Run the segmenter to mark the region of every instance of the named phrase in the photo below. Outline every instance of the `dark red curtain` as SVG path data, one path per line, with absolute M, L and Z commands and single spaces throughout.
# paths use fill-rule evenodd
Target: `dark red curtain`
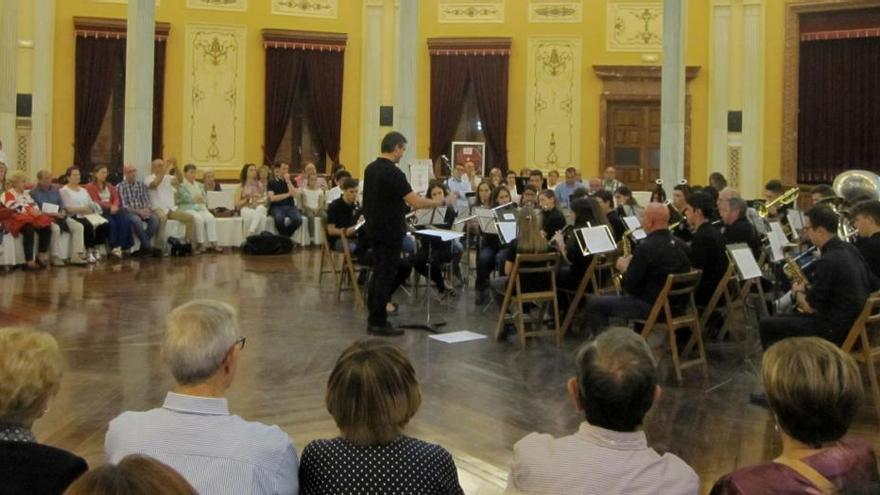
M 110 76 L 116 71 L 124 70 L 125 48 L 125 39 L 113 39 L 77 37 L 75 53 L 75 109 L 74 162 L 83 169 L 83 177 L 87 177 L 91 167 L 91 150 L 98 136 L 113 90 L 114 78 Z
M 470 79 L 476 98 L 477 105 L 487 143 L 487 148 L 493 159 L 492 163 L 506 173 L 508 168 L 507 155 L 508 84 L 509 56 L 472 56 L 467 58 L 469 65 Z
M 303 75 L 304 59 L 304 51 L 266 47 L 265 109 L 264 136 L 264 163 L 269 164 L 274 160 L 282 141 L 286 129 L 291 118 L 296 93 Z
M 800 55 L 798 133 L 798 183 L 830 183 L 838 173 L 851 169 L 863 169 L 880 172 L 880 38 L 869 38 L 811 41 L 800 42 Z
M 308 118 L 312 128 L 325 152 L 333 163 L 337 163 L 339 159 L 341 135 L 341 124 L 344 60 L 344 51 L 327 51 L 311 50 L 306 52 L 305 61 L 305 68 L 309 99 L 307 103 L 309 110 Z
M 472 57 L 462 56 L 431 55 L 431 94 L 430 158 L 435 162 L 443 154 L 448 154 L 462 112 L 469 76 L 469 64 L 467 59 Z
M 163 132 L 164 106 L 164 91 L 166 48 L 167 42 L 157 40 L 155 44 L 154 61 L 153 113 L 152 150 L 152 158 L 161 158 L 163 155 Z

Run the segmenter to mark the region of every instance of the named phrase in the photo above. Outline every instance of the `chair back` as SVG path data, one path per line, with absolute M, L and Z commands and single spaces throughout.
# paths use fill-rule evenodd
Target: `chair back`
M 855 345 L 864 331 L 866 332 L 868 327 L 880 323 L 880 290 L 873 293 L 868 297 L 861 313 L 854 323 L 841 348 L 845 352 L 852 352 Z M 863 346 L 870 343 L 862 342 Z
M 519 297 L 525 294 L 522 290 L 521 276 L 524 274 L 547 274 L 550 281 L 550 286 L 544 292 L 551 291 L 555 294 L 556 290 L 555 275 L 556 270 L 559 260 L 559 254 L 555 252 L 547 252 L 549 253 L 531 254 L 517 254 L 513 267 L 510 273 L 508 284 L 508 292 L 515 296 Z
M 701 270 L 692 270 L 689 272 L 668 275 L 666 282 L 658 295 L 646 320 L 641 334 L 645 337 L 650 333 L 657 321 L 661 313 L 665 308 L 665 315 L 668 321 L 672 319 L 671 307 L 669 303 L 669 298 L 676 296 L 688 296 L 690 305 L 695 309 L 693 294 L 699 282 L 702 272 Z

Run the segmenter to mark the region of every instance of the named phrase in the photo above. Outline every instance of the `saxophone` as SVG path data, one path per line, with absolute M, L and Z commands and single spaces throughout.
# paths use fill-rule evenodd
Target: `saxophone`
M 786 255 L 783 267 L 783 273 L 789 278 L 792 283 L 802 283 L 806 284 L 808 280 L 801 267 L 796 260 L 789 255 Z
M 631 256 L 632 252 L 631 240 L 630 239 L 631 230 L 626 230 L 623 234 L 621 240 L 619 244 L 619 248 L 621 249 L 621 257 L 627 257 Z M 620 293 L 623 275 L 622 271 L 615 274 L 613 279 L 613 283 L 618 293 Z

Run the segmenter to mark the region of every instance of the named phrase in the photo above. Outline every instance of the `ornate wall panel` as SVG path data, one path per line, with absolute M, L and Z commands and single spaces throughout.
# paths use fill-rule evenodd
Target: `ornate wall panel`
M 92 0 L 93 2 L 100 3 L 110 3 L 123 4 L 127 4 L 129 0 Z M 161 4 L 161 0 L 155 0 L 155 2 L 157 6 Z
M 440 0 L 438 4 L 438 21 L 441 23 L 497 23 L 504 22 L 505 16 L 505 5 L 503 0 L 499 1 L 487 2 L 448 1 Z
M 308 17 L 333 18 L 337 18 L 338 14 L 338 0 L 271 0 L 271 14 L 290 15 Z
M 609 3 L 607 7 L 607 50 L 612 51 L 632 51 L 636 52 L 657 51 L 662 51 L 663 9 L 661 2 L 645 2 L 643 3 Z
M 568 22 L 575 23 L 582 21 L 582 4 L 581 0 L 564 2 L 549 0 L 530 0 L 528 6 L 529 22 L 536 23 L 551 23 L 555 22 L 566 23 Z
M 245 80 L 247 69 L 245 65 L 245 50 L 246 28 L 242 26 L 186 24 L 183 143 L 183 163 L 191 162 L 200 165 L 208 165 L 219 168 L 239 168 L 244 159 L 245 95 Z
M 528 53 L 528 73 L 526 166 L 544 169 L 563 169 L 570 166 L 580 168 L 581 64 L 581 38 L 530 38 Z
M 247 7 L 247 0 L 187 0 L 187 7 L 190 8 L 204 9 L 219 10 L 246 11 Z

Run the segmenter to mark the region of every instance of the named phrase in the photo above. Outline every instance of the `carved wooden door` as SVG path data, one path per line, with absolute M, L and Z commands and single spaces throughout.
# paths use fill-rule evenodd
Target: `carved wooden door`
M 648 102 L 609 102 L 607 124 L 607 147 L 605 167 L 612 166 L 617 170 L 617 177 L 633 190 L 653 190 L 656 180 L 659 176 L 660 154 L 660 136 L 661 122 L 659 102 L 652 101 Z

